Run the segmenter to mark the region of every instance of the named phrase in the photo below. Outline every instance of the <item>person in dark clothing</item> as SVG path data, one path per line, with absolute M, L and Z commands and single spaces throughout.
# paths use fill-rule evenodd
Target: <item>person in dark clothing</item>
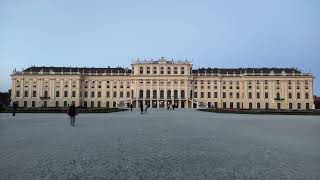
M 142 102 L 140 105 L 141 113 L 142 115 L 144 112 L 144 110 Z
M 130 104 L 130 109 L 132 112 L 133 106 L 133 104 Z
M 71 126 L 74 126 L 75 124 L 75 116 L 78 114 L 74 103 L 72 103 L 71 106 L 69 106 L 67 113 L 68 114 L 70 118 L 70 122 Z
M 12 114 L 14 117 L 17 111 L 18 106 L 17 102 L 13 102 L 12 104 L 13 112 L 12 110 Z

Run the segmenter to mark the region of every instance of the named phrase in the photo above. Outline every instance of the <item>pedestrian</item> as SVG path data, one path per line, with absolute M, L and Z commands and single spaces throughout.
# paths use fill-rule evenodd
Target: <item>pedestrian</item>
M 149 104 L 146 104 L 144 110 L 145 108 L 145 114 L 147 114 L 147 110 L 149 106 L 147 105 Z
M 12 105 L 12 110 L 13 108 L 12 113 L 12 114 L 14 117 L 17 111 L 18 105 L 18 103 L 17 102 L 13 102 Z
M 131 102 L 130 107 L 131 112 L 133 108 L 133 104 Z
M 75 116 L 78 115 L 74 102 L 73 104 L 72 102 L 71 106 L 68 107 L 68 109 L 67 114 L 68 114 L 70 118 L 70 122 L 71 126 L 75 126 Z
M 172 105 L 172 110 L 174 110 L 175 106 L 175 104 Z
M 170 110 L 170 104 L 167 104 L 167 110 Z
M 141 112 L 141 116 L 144 112 L 144 108 L 142 102 L 140 105 Z

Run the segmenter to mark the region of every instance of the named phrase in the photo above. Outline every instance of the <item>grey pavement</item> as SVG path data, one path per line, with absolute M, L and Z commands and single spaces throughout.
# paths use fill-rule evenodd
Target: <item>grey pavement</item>
M 68 117 L 64 114 L 18 114 L 14 117 L 9 114 L 0 114 L 0 179 L 21 179 L 25 180 L 48 179 L 188 179 L 227 179 L 234 180 L 243 179 L 254 180 L 301 179 L 312 180 L 320 179 L 320 116 L 253 115 L 219 114 L 183 109 L 168 111 L 164 109 L 149 109 L 148 115 L 140 115 L 140 110 L 102 114 L 80 114 L 76 119 L 76 127 L 71 127 Z

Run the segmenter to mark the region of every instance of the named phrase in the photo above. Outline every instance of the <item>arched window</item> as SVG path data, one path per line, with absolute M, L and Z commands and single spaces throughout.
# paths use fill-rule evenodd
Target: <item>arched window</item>
M 164 90 L 160 90 L 160 98 L 163 99 L 164 99 Z
M 147 74 L 150 74 L 150 67 L 147 67 Z
M 176 67 L 174 67 L 174 74 L 178 74 L 178 68 Z
M 184 99 L 185 97 L 185 91 L 183 90 L 181 90 L 181 98 Z
M 171 99 L 171 90 L 167 90 L 167 99 Z
M 157 97 L 157 90 L 153 90 L 153 99 L 156 99 Z
M 277 99 L 280 99 L 280 94 L 281 93 L 277 92 Z
M 157 67 L 153 67 L 153 74 L 157 74 Z
M 174 98 L 177 99 L 178 97 L 178 90 L 174 90 Z
M 171 68 L 169 67 L 167 67 L 167 74 L 171 74 Z
M 185 74 L 185 70 L 184 67 L 181 67 L 181 74 Z
M 46 89 L 44 92 L 44 97 L 47 98 L 48 96 L 48 91 Z
M 164 74 L 164 67 L 160 67 L 160 74 Z
M 143 74 L 143 67 L 140 67 L 140 74 Z
M 146 98 L 150 98 L 150 90 L 147 90 L 146 93 Z

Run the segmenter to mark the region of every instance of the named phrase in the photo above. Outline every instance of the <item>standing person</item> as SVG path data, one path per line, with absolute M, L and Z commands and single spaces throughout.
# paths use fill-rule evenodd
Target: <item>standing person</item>
M 12 114 L 14 117 L 17 111 L 18 106 L 17 102 L 13 102 L 12 104 L 13 112 L 12 110 Z
M 130 107 L 131 112 L 133 108 L 133 104 L 131 102 Z
M 175 104 L 172 105 L 172 110 L 174 110 L 175 106 Z
M 70 117 L 70 122 L 71 126 L 74 126 L 75 124 L 75 116 L 78 114 L 74 103 L 72 103 L 71 106 L 69 106 L 67 113 Z
M 141 113 L 142 115 L 144 110 L 143 103 L 140 104 Z
M 147 114 L 147 110 L 149 106 L 147 105 L 149 104 L 146 104 L 144 110 L 145 108 L 145 114 Z

